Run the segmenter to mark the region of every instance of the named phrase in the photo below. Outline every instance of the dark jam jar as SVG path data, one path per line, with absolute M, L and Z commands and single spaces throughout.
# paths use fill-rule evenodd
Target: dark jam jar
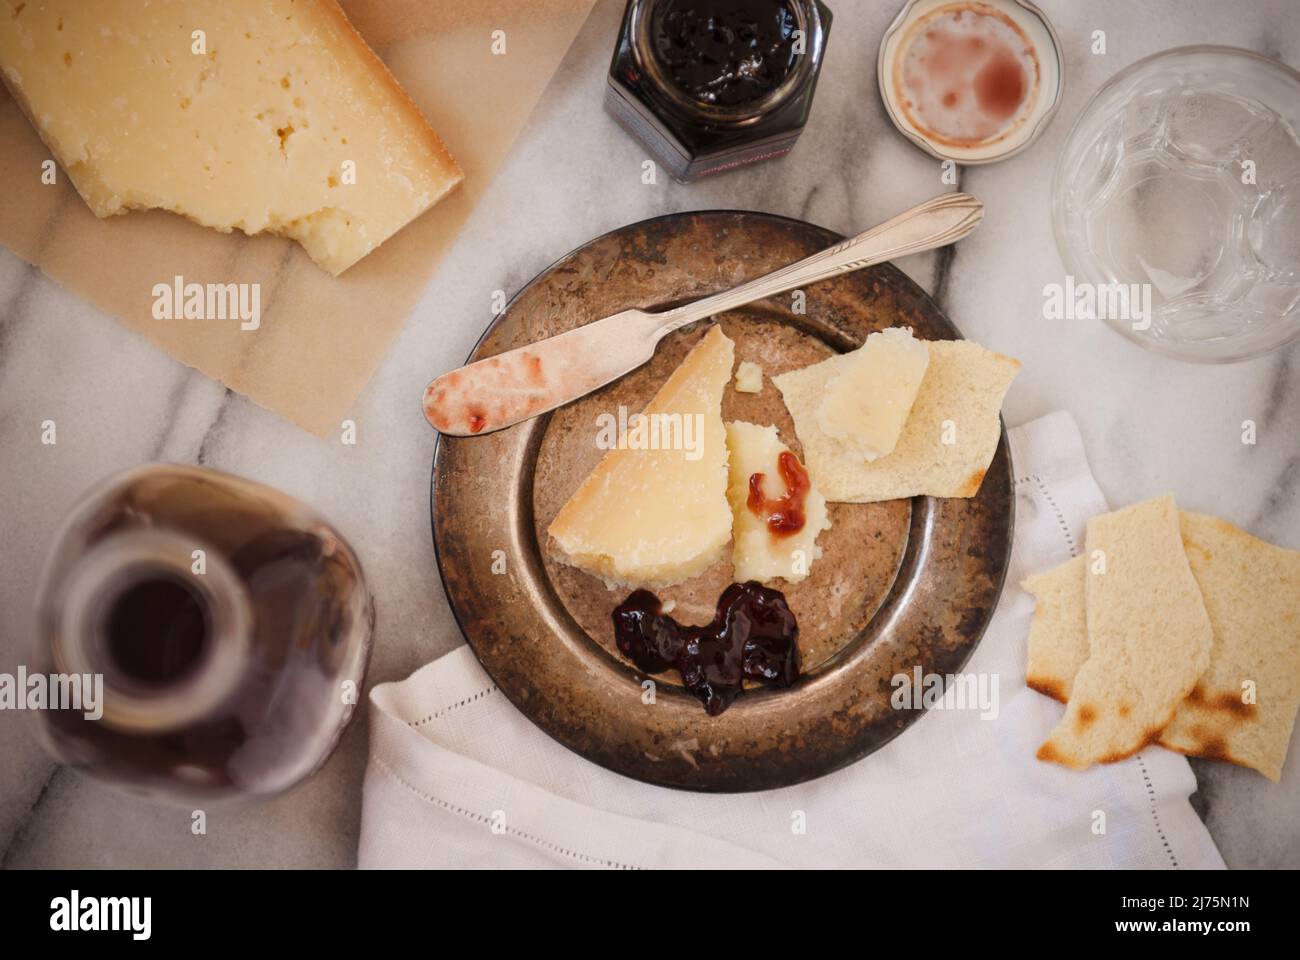
M 606 107 L 622 125 L 646 144 L 656 161 L 682 182 L 789 153 L 808 120 L 831 20 L 831 11 L 817 0 L 629 0 L 608 77 Z

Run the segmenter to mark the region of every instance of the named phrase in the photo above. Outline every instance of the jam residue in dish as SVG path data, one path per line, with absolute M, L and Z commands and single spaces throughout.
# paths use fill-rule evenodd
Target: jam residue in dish
M 973 147 L 998 141 L 1011 133 L 1031 110 L 1039 87 L 1039 62 L 1032 41 L 1011 17 L 988 3 L 964 2 L 940 8 L 912 26 L 896 69 L 896 85 L 902 93 L 901 105 L 909 120 L 930 139 L 949 146 Z
M 660 599 L 649 590 L 637 589 L 612 612 L 617 648 L 645 673 L 662 673 L 670 667 L 677 668 L 688 691 L 702 702 L 708 715 L 720 715 L 742 692 L 745 679 L 788 688 L 799 675 L 798 627 L 782 593 L 753 581 L 729 586 L 719 599 L 713 621 L 703 626 L 684 626 L 662 611 Z
M 810 485 L 809 474 L 791 451 L 783 451 L 778 458 L 778 468 L 786 489 L 785 494 L 777 498 L 768 498 L 763 491 L 764 473 L 754 473 L 749 479 L 748 509 L 757 516 L 765 519 L 771 534 L 777 537 L 789 536 L 799 532 L 805 525 L 805 504 Z
M 664 0 L 656 11 L 653 26 L 654 49 L 676 86 L 697 102 L 725 107 L 738 107 L 757 101 L 776 89 L 793 72 L 796 61 L 795 40 L 798 22 L 789 0 Z

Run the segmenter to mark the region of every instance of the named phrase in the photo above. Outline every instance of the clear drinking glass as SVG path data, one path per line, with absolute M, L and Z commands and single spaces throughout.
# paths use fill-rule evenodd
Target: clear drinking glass
M 1162 52 L 1133 64 L 1104 84 L 1078 117 L 1058 161 L 1053 186 L 1053 225 L 1059 252 L 1076 285 L 1119 286 L 1150 298 L 1149 316 L 1141 316 L 1140 301 L 1120 316 L 1103 316 L 1111 326 L 1144 347 L 1188 361 L 1231 362 L 1258 356 L 1300 337 L 1300 83 L 1300 72 L 1247 50 L 1198 45 Z

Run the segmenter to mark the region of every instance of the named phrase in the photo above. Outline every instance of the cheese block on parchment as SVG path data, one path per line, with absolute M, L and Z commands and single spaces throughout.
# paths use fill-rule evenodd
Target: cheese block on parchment
M 1184 548 L 1207 610 L 1213 634 L 1209 665 L 1190 695 L 1180 703 L 1170 724 L 1161 732 L 1159 744 L 1190 755 L 1225 760 L 1255 769 L 1276 782 L 1280 779 L 1300 701 L 1300 552 L 1273 546 L 1215 517 L 1182 511 L 1179 519 Z M 1082 557 L 1026 580 L 1023 586 L 1035 596 L 1036 606 L 1029 637 L 1029 686 L 1063 702 L 1068 699 L 1075 675 L 1088 653 L 1086 630 Z
M 1087 525 L 1085 599 L 1089 654 L 1076 674 L 1063 718 L 1038 751 L 1038 758 L 1078 769 L 1122 759 L 1155 741 L 1208 666 L 1212 639 L 1211 625 L 1200 592 L 1183 549 L 1177 507 L 1168 495 L 1090 519 Z M 1093 568 L 1097 557 L 1104 557 L 1104 566 Z
M 320 266 L 337 276 L 439 200 L 462 179 L 460 171 L 425 118 L 348 21 L 334 0 L 0 0 L 0 74 L 86 203 L 99 218 L 135 209 L 162 208 L 224 232 L 271 233 L 295 239 Z
M 860 450 L 824 433 L 817 419 L 829 383 L 852 366 L 851 355 L 840 355 L 773 378 L 793 419 L 807 465 L 828 502 L 870 502 L 924 495 L 940 497 L 971 497 L 977 493 L 997 447 L 1001 432 L 999 413 L 1002 399 L 1019 369 L 1019 362 L 967 341 L 925 341 L 931 357 L 910 412 L 893 452 L 867 463 Z
M 775 427 L 738 421 L 725 424 L 729 453 L 729 482 L 728 495 L 733 515 L 733 579 L 738 582 L 782 579 L 792 583 L 804 580 L 822 552 L 816 541 L 821 532 L 831 526 L 825 499 L 817 489 L 815 481 L 780 440 Z M 790 488 L 783 476 L 780 460 L 784 455 L 792 461 L 791 466 L 801 470 L 807 487 L 802 496 L 803 526 L 797 531 L 782 535 L 774 533 L 768 522 L 769 513 L 750 509 L 752 479 L 761 474 L 759 488 L 766 501 L 778 501 L 789 494 Z
M 731 537 L 732 513 L 727 499 L 728 450 L 721 412 L 722 393 L 730 379 L 735 345 L 715 324 L 697 344 L 642 411 L 651 436 L 661 438 L 676 433 L 684 442 L 660 442 L 657 449 L 648 449 L 629 435 L 627 444 L 609 450 L 547 527 L 562 560 L 614 584 L 630 586 L 667 586 L 700 573 L 718 558 Z

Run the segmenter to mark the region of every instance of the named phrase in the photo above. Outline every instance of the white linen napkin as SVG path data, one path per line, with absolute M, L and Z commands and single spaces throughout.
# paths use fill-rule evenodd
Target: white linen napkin
M 932 709 L 887 746 L 849 767 L 806 784 L 757 794 L 703 795 L 650 786 L 605 770 L 558 745 L 511 706 L 465 646 L 420 669 L 405 681 L 378 685 L 371 692 L 371 752 L 365 778 L 358 862 L 361 868 L 464 867 L 877 867 L 1222 868 L 1223 860 L 1187 799 L 1196 783 L 1185 757 L 1153 746 L 1128 760 L 1079 773 L 1036 760 L 1034 754 L 1064 709 L 1025 686 L 1026 636 L 1034 602 L 1017 584 L 1028 574 L 1050 568 L 1081 550 L 1086 519 L 1108 508 L 1088 469 L 1079 432 L 1070 415 L 1059 411 L 1010 431 L 1016 494 L 1015 546 L 1005 590 L 990 626 L 964 672 L 998 677 L 997 718 L 969 709 Z

